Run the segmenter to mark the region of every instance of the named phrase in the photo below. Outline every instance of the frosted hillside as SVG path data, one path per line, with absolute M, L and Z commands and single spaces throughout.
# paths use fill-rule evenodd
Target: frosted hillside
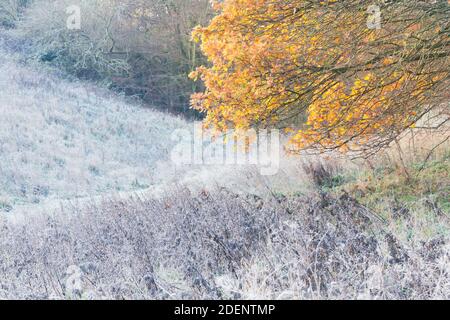
M 35 204 L 54 199 L 65 199 L 98 195 L 113 191 L 129 191 L 147 188 L 155 183 L 154 173 L 158 162 L 167 161 L 172 143 L 170 139 L 173 130 L 188 125 L 183 121 L 175 117 L 130 104 L 113 94 L 89 84 L 67 81 L 47 72 L 39 67 L 33 68 L 20 64 L 18 56 L 0 49 L 0 211 L 8 212 L 23 204 Z
M 194 125 L 174 116 L 143 107 L 107 90 L 87 82 L 67 80 L 40 64 L 22 63 L 22 56 L 12 42 L 2 39 L 0 34 L 0 213 L 22 212 L 26 214 L 45 211 L 50 213 L 64 204 L 120 196 L 126 199 L 138 191 L 140 195 L 160 195 L 178 185 L 183 185 L 193 189 L 221 186 L 230 188 L 236 192 L 258 193 L 267 191 L 268 184 L 283 190 L 300 189 L 303 185 L 297 170 L 300 161 L 283 157 L 279 173 L 275 176 L 265 178 L 259 174 L 261 168 L 245 166 L 226 166 L 190 165 L 177 166 L 169 159 L 174 146 L 182 141 L 172 141 L 173 134 L 178 128 L 194 133 Z

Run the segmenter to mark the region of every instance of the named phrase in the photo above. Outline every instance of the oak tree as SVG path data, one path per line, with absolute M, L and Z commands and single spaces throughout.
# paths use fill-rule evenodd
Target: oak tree
M 195 28 L 193 38 L 201 43 L 201 47 L 211 64 L 198 68 L 190 77 L 204 80 L 206 91 L 192 95 L 192 107 L 207 113 L 206 124 L 220 130 L 232 128 L 275 127 L 284 129 L 290 133 L 291 149 L 341 150 L 367 154 L 374 152 L 392 142 L 406 129 L 412 127 L 426 114 L 437 109 L 443 116 L 443 124 L 449 120 L 448 106 L 442 106 L 449 101 L 448 87 L 450 67 L 449 17 L 450 9 L 447 1 L 411 1 L 405 0 L 372 2 L 357 0 L 332 0 L 320 1 L 298 0 L 224 0 L 213 4 L 218 13 L 208 26 Z

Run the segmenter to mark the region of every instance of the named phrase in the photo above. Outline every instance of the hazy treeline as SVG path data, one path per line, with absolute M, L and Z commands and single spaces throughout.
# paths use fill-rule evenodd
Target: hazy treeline
M 57 66 L 78 77 L 106 82 L 111 88 L 124 92 L 129 95 L 137 95 L 156 107 L 173 112 L 193 114 L 189 109 L 189 95 L 198 89 L 196 84 L 189 80 L 187 75 L 197 66 L 206 63 L 198 47 L 191 40 L 191 29 L 197 25 L 206 23 L 211 17 L 212 11 L 208 0 L 49 0 L 0 0 L 0 24 L 9 28 L 15 28 L 18 35 L 32 41 L 33 57 Z M 81 29 L 68 29 L 69 9 L 74 6 L 80 7 Z

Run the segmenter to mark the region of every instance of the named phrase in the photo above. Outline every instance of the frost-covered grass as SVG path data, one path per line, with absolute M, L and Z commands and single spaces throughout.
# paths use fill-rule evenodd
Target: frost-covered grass
M 25 214 L 44 211 L 52 211 L 60 206 L 60 200 L 83 200 L 119 194 L 126 196 L 136 190 L 154 194 L 164 192 L 165 186 L 176 184 L 188 185 L 197 190 L 207 186 L 225 186 L 237 192 L 265 193 L 268 186 L 278 186 L 281 191 L 304 189 L 297 162 L 282 156 L 279 174 L 272 177 L 263 177 L 254 173 L 260 168 L 233 165 L 227 166 L 176 166 L 170 159 L 170 153 L 177 142 L 170 138 L 175 129 L 186 129 L 192 133 L 195 129 L 193 124 L 172 115 L 152 110 L 91 83 L 67 79 L 67 75 L 33 61 L 24 61 L 29 44 L 17 39 L 13 33 L 4 34 L 0 33 L 0 111 L 2 115 L 0 119 L 0 212 L 20 212 Z
M 20 57 L 0 48 L 0 211 L 9 211 L 19 204 L 37 203 L 50 199 L 62 199 L 97 195 L 114 191 L 126 191 L 146 188 L 155 183 L 155 169 L 158 163 L 166 161 L 172 144 L 170 138 L 173 130 L 187 126 L 182 119 L 141 107 L 92 84 L 65 80 L 38 66 L 33 67 L 20 63 Z
M 0 298 L 33 299 L 315 299 L 450 299 L 450 244 L 448 236 L 448 225 L 442 217 L 436 215 L 425 220 L 414 214 L 401 218 L 403 224 L 408 224 L 417 230 L 417 223 L 435 224 L 447 229 L 447 236 L 437 235 L 418 239 L 413 231 L 408 239 L 400 239 L 395 232 L 394 221 L 387 224 L 380 223 L 372 213 L 348 196 L 336 198 L 323 193 L 304 196 L 242 196 L 225 189 L 192 193 L 185 188 L 170 191 L 161 199 L 132 198 L 122 201 L 110 201 L 82 208 L 76 206 L 59 212 L 53 217 L 33 215 L 26 223 L 13 223 L 0 217 Z

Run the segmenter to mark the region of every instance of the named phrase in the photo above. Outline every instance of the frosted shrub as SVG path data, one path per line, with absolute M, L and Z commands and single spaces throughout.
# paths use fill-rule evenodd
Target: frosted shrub
M 109 200 L 100 205 L 75 206 L 58 213 L 53 217 L 42 215 L 33 216 L 23 222 L 11 222 L 3 217 L 0 223 L 0 298 L 77 299 L 173 299 L 182 298 L 197 299 L 260 298 L 313 299 L 317 298 L 412 299 L 449 298 L 450 286 L 448 238 L 437 239 L 411 245 L 402 242 L 363 207 L 349 197 L 335 198 L 324 194 L 299 197 L 271 197 L 263 199 L 255 196 L 240 196 L 226 190 L 193 194 L 185 189 L 178 189 L 159 200 L 136 198 L 127 201 Z

